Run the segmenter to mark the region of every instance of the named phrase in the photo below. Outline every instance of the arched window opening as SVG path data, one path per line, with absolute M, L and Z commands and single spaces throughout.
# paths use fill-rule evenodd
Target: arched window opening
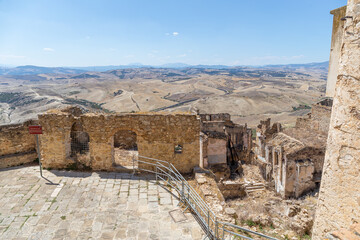
M 116 132 L 114 136 L 114 146 L 113 144 L 114 150 L 114 162 L 113 162 L 115 167 L 119 167 L 131 169 L 138 166 L 137 161 L 133 161 L 133 159 L 137 160 L 138 158 L 137 136 L 135 132 L 128 130 L 121 130 L 117 132 Z
M 71 154 L 70 156 L 76 159 L 78 159 L 80 155 L 85 155 L 89 153 L 89 145 L 90 139 L 88 133 L 84 132 L 83 129 L 82 124 L 79 122 L 75 122 L 72 127 L 70 135 L 71 139 Z

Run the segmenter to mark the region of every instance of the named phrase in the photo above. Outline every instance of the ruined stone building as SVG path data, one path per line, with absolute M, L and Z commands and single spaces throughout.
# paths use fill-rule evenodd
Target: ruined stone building
M 43 133 L 40 137 L 40 150 L 43 166 L 47 168 L 81 168 L 97 170 L 120 171 L 133 170 L 133 158 L 137 159 L 142 156 L 160 159 L 171 162 L 180 172 L 191 172 L 195 166 L 215 169 L 226 172 L 229 177 L 231 168 L 240 161 L 249 162 L 252 147 L 251 130 L 245 126 L 234 124 L 230 119 L 230 114 L 205 114 L 201 115 L 184 113 L 180 114 L 167 113 L 119 114 L 83 113 L 81 109 L 76 107 L 69 107 L 65 109 L 54 109 L 39 115 L 39 120 L 26 122 L 22 124 L 1 127 L 0 136 L 0 163 L 1 167 L 13 166 L 33 161 L 37 159 L 34 136 L 29 134 L 28 125 L 40 124 L 43 129 Z
M 83 114 L 79 108 L 68 108 L 63 110 L 51 110 L 39 116 L 39 123 L 43 128 L 43 133 L 40 138 L 40 146 L 43 166 L 47 168 L 66 168 L 75 165 L 95 170 L 120 171 L 133 168 L 132 158 L 151 157 L 171 162 L 180 171 L 184 173 L 192 171 L 194 167 L 199 165 L 200 131 L 200 120 L 196 114 L 174 114 L 170 113 L 158 114 L 149 113 L 141 114 L 99 114 L 89 113 Z M 149 167 L 142 165 L 139 161 L 139 167 L 144 168 Z
M 251 130 L 247 128 L 247 125 L 241 125 L 233 123 L 230 118 L 230 114 L 224 113 L 220 114 L 200 114 L 201 122 L 201 157 L 202 161 L 200 164 L 201 167 L 209 168 L 216 172 L 223 172 L 225 177 L 229 177 L 230 172 L 240 168 L 239 162 L 249 162 L 252 147 Z
M 276 192 L 284 198 L 294 197 L 298 197 L 318 187 L 321 180 L 327 135 L 331 111 L 332 99 L 326 99 L 316 104 L 312 105 L 312 109 L 306 118 L 298 118 L 296 124 L 295 128 L 282 129 L 280 124 L 276 123 L 271 126 L 270 119 L 261 122 L 256 131 L 256 139 L 254 148 L 255 158 L 255 163 L 260 166 L 264 178 L 268 181 L 273 181 Z

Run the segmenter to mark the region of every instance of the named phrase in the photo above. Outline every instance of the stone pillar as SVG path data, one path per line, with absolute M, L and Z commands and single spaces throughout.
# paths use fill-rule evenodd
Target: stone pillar
M 333 16 L 333 24 L 332 33 L 331 46 L 329 62 L 329 67 L 327 80 L 326 95 L 328 97 L 334 97 L 335 88 L 339 67 L 339 61 L 342 43 L 344 23 L 341 19 L 345 17 L 346 11 L 346 6 L 335 9 L 330 12 Z
M 327 149 L 325 157 L 324 167 L 315 221 L 313 231 L 313 239 L 323 239 L 328 232 L 343 228 L 347 229 L 353 224 L 360 221 L 360 0 L 349 0 L 347 7 L 339 67 L 339 73 L 336 84 L 334 101 L 327 144 Z

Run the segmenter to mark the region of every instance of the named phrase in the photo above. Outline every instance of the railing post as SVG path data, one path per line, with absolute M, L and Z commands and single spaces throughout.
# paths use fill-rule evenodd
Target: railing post
M 135 175 L 135 158 L 133 154 L 132 158 L 133 168 L 133 175 Z
M 182 186 L 181 193 L 181 197 L 182 201 L 185 201 L 184 193 L 185 195 L 184 190 L 184 184 L 183 179 L 181 182 Z
M 158 181 L 158 167 L 156 165 L 156 184 Z
M 215 239 L 217 240 L 218 238 L 218 224 L 216 216 L 215 217 Z
M 210 213 L 208 209 L 207 219 L 208 217 L 207 221 L 208 219 L 208 223 L 207 226 L 208 224 L 207 229 L 208 234 L 207 234 L 209 238 L 210 239 L 209 235 L 210 236 L 209 232 L 210 234 Z
M 190 194 L 189 187 L 187 187 L 188 196 L 187 199 L 188 201 L 190 198 Z
M 222 225 L 224 226 L 222 226 L 223 234 L 222 235 L 222 239 L 224 239 L 224 231 L 225 233 L 224 228 L 225 227 L 223 223 Z

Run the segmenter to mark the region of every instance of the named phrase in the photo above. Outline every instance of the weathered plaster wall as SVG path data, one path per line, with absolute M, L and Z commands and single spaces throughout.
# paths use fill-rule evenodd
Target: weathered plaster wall
M 294 183 L 294 187 L 295 191 L 294 192 L 294 196 L 297 198 L 301 196 L 303 194 L 309 191 L 314 189 L 316 185 L 313 179 L 314 174 L 315 170 L 314 163 L 310 161 L 306 160 L 304 161 L 300 161 L 296 162 L 295 172 Z
M 0 127 L 0 168 L 14 166 L 34 161 L 37 157 L 36 150 L 34 135 L 30 135 L 28 131 L 28 125 L 33 125 L 37 122 L 31 121 L 27 121 L 22 124 L 10 125 L 4 125 Z
M 209 165 L 220 164 L 226 164 L 227 162 L 226 155 L 227 157 L 227 146 L 226 148 L 227 140 L 225 139 L 220 139 L 208 137 L 207 156 L 207 160 Z
M 342 228 L 348 229 L 353 223 L 360 222 L 360 144 L 360 60 L 360 0 L 349 0 L 347 7 L 346 17 L 341 53 L 339 72 L 337 79 L 335 94 L 325 158 L 323 175 L 321 185 L 318 204 L 313 232 L 313 240 L 322 239 L 329 232 Z
M 135 132 L 137 136 L 137 144 L 139 155 L 154 158 L 171 162 L 180 172 L 190 172 L 193 168 L 199 164 L 199 147 L 200 121 L 196 115 L 188 114 L 129 114 L 115 115 L 87 114 L 75 116 L 70 113 L 61 111 L 52 111 L 38 116 L 40 123 L 43 127 L 44 134 L 41 137 L 41 150 L 44 167 L 63 168 L 75 162 L 69 155 L 70 143 L 70 134 L 71 128 L 74 122 L 78 121 L 82 123 L 83 130 L 89 134 L 90 140 L 89 144 L 90 152 L 90 167 L 95 170 L 111 170 L 115 171 L 114 164 L 114 134 L 120 130 L 129 130 Z M 175 153 L 174 149 L 179 143 L 183 148 L 182 153 Z
M 330 13 L 333 14 L 333 26 L 332 33 L 331 46 L 329 62 L 329 68 L 327 80 L 326 96 L 330 97 L 334 97 L 335 89 L 336 82 L 339 68 L 339 61 L 342 43 L 343 30 L 344 26 L 344 21 L 340 20 L 345 16 L 346 12 L 346 6 L 339 8 L 331 11 Z

